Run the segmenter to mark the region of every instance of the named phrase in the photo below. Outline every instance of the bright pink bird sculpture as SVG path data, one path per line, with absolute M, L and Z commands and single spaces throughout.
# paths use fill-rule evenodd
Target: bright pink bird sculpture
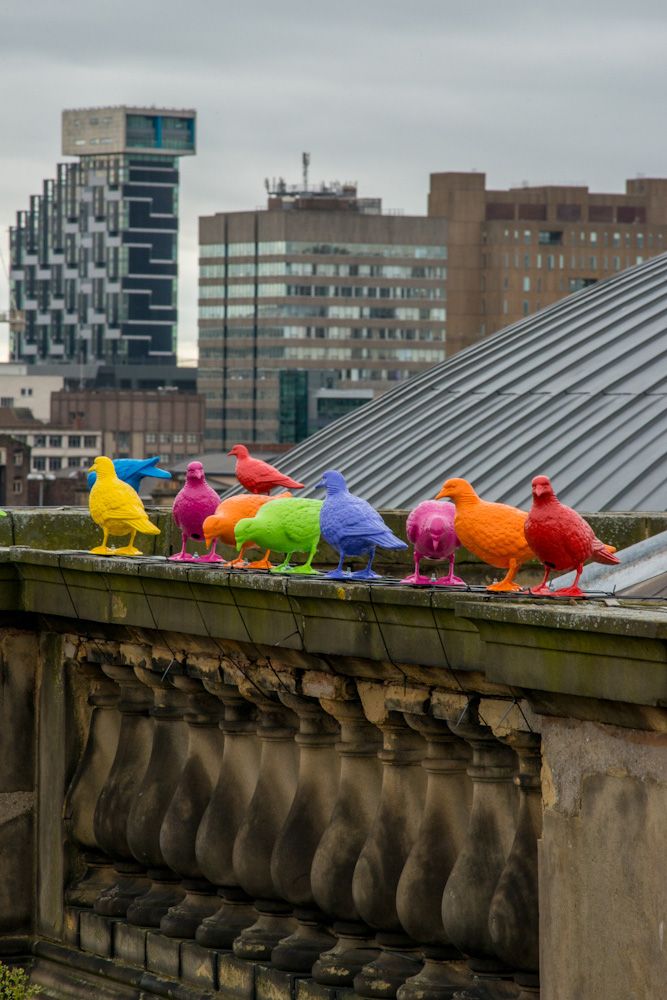
M 238 444 L 232 448 L 228 454 L 237 458 L 236 471 L 236 476 L 239 482 L 248 492 L 256 494 L 268 494 L 275 487 L 298 489 L 303 488 L 304 485 L 285 475 L 268 463 L 251 457 L 246 446 Z
M 614 554 L 615 548 L 604 543 L 596 537 L 592 528 L 578 513 L 558 500 L 548 476 L 537 476 L 532 481 L 533 503 L 524 526 L 524 531 L 527 542 L 543 564 L 545 571 L 543 579 L 538 587 L 532 588 L 530 592 L 537 595 L 580 597 L 585 595 L 578 585 L 584 563 L 589 559 L 605 564 L 616 564 L 620 561 Z M 546 583 L 553 570 L 564 572 L 576 570 L 576 577 L 572 586 L 554 591 L 549 590 Z
M 213 539 L 212 547 L 206 555 L 199 557 L 189 554 L 186 550 L 187 543 L 190 538 L 198 541 L 204 539 L 203 523 L 206 518 L 214 514 L 221 501 L 217 493 L 207 484 L 202 463 L 194 460 L 187 467 L 185 484 L 176 496 L 173 505 L 172 512 L 173 518 L 182 535 L 182 548 L 180 553 L 169 556 L 170 560 L 179 561 L 197 561 L 216 562 L 221 560 L 215 551 L 217 539 Z
M 420 561 L 424 558 L 440 561 L 449 559 L 449 570 L 448 574 L 435 580 L 435 584 L 444 586 L 465 585 L 465 581 L 454 574 L 455 551 L 461 544 L 454 529 L 455 507 L 452 503 L 433 500 L 428 500 L 419 504 L 408 516 L 406 524 L 407 537 L 414 547 L 415 571 L 400 582 L 421 585 L 429 585 L 433 581 L 420 573 Z

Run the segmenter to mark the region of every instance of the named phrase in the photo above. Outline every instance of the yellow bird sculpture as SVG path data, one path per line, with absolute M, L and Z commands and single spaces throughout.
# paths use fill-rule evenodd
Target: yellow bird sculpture
M 160 534 L 160 529 L 151 522 L 146 515 L 142 500 L 132 487 L 118 478 L 112 460 L 104 456 L 98 456 L 88 471 L 96 473 L 96 480 L 89 494 L 89 507 L 91 518 L 103 529 L 103 540 L 101 545 L 90 550 L 92 554 L 109 555 L 141 555 L 142 551 L 134 546 L 134 540 L 137 532 L 155 535 Z M 129 544 L 120 548 L 108 548 L 108 536 L 123 536 L 130 533 Z

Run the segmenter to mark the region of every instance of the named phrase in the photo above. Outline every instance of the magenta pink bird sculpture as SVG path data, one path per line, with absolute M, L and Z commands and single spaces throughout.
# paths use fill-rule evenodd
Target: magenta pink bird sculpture
M 435 580 L 435 584 L 443 586 L 465 585 L 465 581 L 454 574 L 455 551 L 461 544 L 454 529 L 455 505 L 446 501 L 428 500 L 419 504 L 408 516 L 406 524 L 407 536 L 414 547 L 415 571 L 400 582 L 421 585 L 429 585 L 433 581 L 420 573 L 420 561 L 424 558 L 439 561 L 449 559 L 449 570 L 448 574 Z
M 169 557 L 170 560 L 181 561 L 200 561 L 213 562 L 222 561 L 215 551 L 218 538 L 214 538 L 209 552 L 201 557 L 189 554 L 186 550 L 187 542 L 191 538 L 197 541 L 204 540 L 203 521 L 214 513 L 221 501 L 217 493 L 207 484 L 202 463 L 194 460 L 187 467 L 185 484 L 176 496 L 173 504 L 172 513 L 174 521 L 182 535 L 182 548 L 180 552 Z

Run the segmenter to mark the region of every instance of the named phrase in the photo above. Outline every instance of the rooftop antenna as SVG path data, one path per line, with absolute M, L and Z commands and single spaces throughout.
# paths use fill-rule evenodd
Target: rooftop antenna
M 303 189 L 306 193 L 308 190 L 308 170 L 310 162 L 310 153 L 304 151 L 302 154 L 303 180 Z

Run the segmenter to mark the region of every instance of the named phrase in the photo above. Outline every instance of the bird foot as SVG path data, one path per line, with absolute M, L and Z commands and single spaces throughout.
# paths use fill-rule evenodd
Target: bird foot
M 336 568 L 336 569 L 327 572 L 325 575 L 327 578 L 337 580 L 347 580 L 350 578 L 350 574 L 344 570 L 340 570 Z
M 554 596 L 554 591 L 549 588 L 549 587 L 545 585 L 532 588 L 529 588 L 529 593 L 534 596 Z
M 440 586 L 468 586 L 464 580 L 453 574 L 449 574 L 446 576 L 435 579 L 435 585 Z
M 133 556 L 143 555 L 142 551 L 137 548 L 133 546 L 128 545 L 123 547 L 116 549 L 114 554 L 118 555 L 122 555 Z
M 114 555 L 116 552 L 116 550 L 104 545 L 100 545 L 88 551 L 92 554 L 105 555 Z
M 210 553 L 200 556 L 198 560 L 200 562 L 215 563 L 224 562 L 224 558 L 218 555 L 214 552 L 210 552 Z
M 199 557 L 195 555 L 184 552 L 179 552 L 168 557 L 168 561 L 173 561 L 192 562 L 199 561 Z
M 552 596 L 567 597 L 586 597 L 586 593 L 577 586 L 573 586 L 565 588 L 559 589 L 552 592 Z
M 247 569 L 272 570 L 274 567 L 268 559 L 264 558 L 253 562 L 249 562 L 245 565 Z
M 284 572 L 292 574 L 307 575 L 319 575 L 317 571 L 307 564 L 303 564 L 287 568 Z
M 350 574 L 351 577 L 355 579 L 379 579 L 382 575 L 375 572 L 371 569 L 366 568 L 361 570 L 355 571 Z
M 487 591 L 496 592 L 520 592 L 522 588 L 518 584 L 501 581 L 487 586 Z
M 233 568 L 238 569 L 243 568 L 247 568 L 246 559 L 239 558 L 229 561 L 223 562 L 223 568 Z
M 413 573 L 399 581 L 405 584 L 410 584 L 424 586 L 430 585 L 432 581 L 430 578 L 421 574 Z
M 271 567 L 270 572 L 273 573 L 283 573 L 290 572 L 291 568 L 288 563 L 284 563 L 277 566 Z

